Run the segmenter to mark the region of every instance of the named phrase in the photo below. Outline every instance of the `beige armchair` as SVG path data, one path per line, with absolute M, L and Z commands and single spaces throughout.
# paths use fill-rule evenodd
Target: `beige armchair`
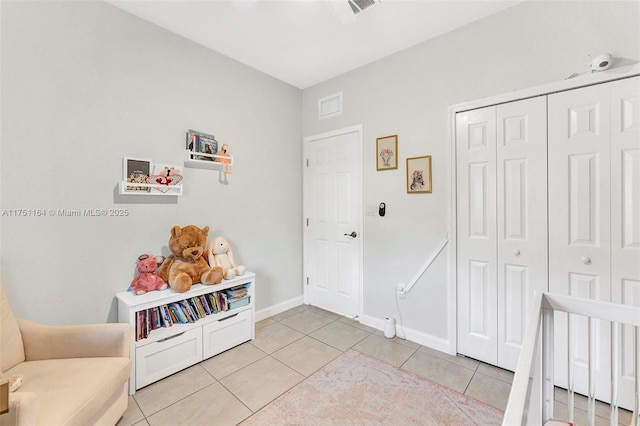
M 127 384 L 131 367 L 129 356 L 129 324 L 106 324 L 71 326 L 46 326 L 14 317 L 0 281 L 0 378 L 21 374 L 24 378 L 23 384 L 14 392 L 9 394 L 9 412 L 0 416 L 0 425 L 115 425 L 126 409 L 128 401 Z

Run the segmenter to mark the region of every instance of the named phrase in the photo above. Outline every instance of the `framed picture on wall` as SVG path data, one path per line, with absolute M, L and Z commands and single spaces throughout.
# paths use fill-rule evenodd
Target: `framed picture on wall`
M 381 137 L 376 139 L 376 158 L 377 170 L 390 170 L 398 168 L 397 152 L 398 152 L 398 135 L 392 135 L 390 136 Z
M 123 159 L 123 180 L 129 183 L 135 184 L 136 183 L 147 184 L 147 180 L 151 172 L 152 166 L 151 160 L 130 158 L 125 156 Z M 148 187 L 132 185 L 126 185 L 126 192 L 150 192 L 150 188 Z
M 418 157 L 406 158 L 406 173 L 407 193 L 432 193 L 432 156 L 422 156 Z

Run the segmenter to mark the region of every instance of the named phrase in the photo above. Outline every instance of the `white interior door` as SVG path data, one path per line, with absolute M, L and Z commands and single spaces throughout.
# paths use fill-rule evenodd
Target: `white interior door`
M 497 366 L 497 289 L 496 192 L 496 107 L 488 107 L 480 109 L 458 113 L 456 119 L 457 201 L 457 272 L 458 352 Z
M 604 301 L 611 301 L 610 200 L 610 146 L 609 85 L 602 84 L 548 96 L 549 126 L 549 201 L 551 208 L 549 219 L 549 285 L 550 292 Z M 571 316 L 571 324 L 567 325 L 567 314 L 557 313 L 555 319 L 554 363 L 556 384 L 567 388 L 569 369 L 573 369 L 573 390 L 588 395 L 589 340 L 588 321 L 584 318 Z M 596 374 L 595 389 L 596 398 L 609 402 L 610 342 L 609 324 L 602 321 L 594 321 L 592 343 L 597 350 L 593 361 Z M 569 326 L 571 331 L 572 360 L 568 363 L 567 330 Z
M 497 252 L 498 312 L 497 317 L 498 339 L 498 366 L 515 371 L 527 325 L 526 321 L 535 291 L 548 291 L 547 240 L 547 116 L 545 96 L 530 99 L 502 104 L 497 107 Z
M 361 224 L 362 220 L 362 131 L 361 127 L 357 127 L 305 138 L 304 199 L 304 246 L 305 302 L 346 316 L 355 317 L 360 315 L 361 304 L 362 264 Z
M 615 82 L 610 84 L 611 114 L 611 188 L 611 209 L 616 213 L 611 215 L 611 272 L 612 302 L 640 306 L 640 76 Z M 634 407 L 633 399 L 634 391 L 634 346 L 640 352 L 640 342 L 636 342 L 631 327 L 624 327 L 621 331 L 620 343 L 622 347 L 620 354 L 619 381 L 620 379 L 619 400 L 620 405 L 630 408 Z

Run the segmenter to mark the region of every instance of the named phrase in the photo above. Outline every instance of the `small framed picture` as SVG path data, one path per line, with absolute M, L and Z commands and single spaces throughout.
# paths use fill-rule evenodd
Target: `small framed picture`
M 132 184 L 138 183 L 147 184 L 147 180 L 151 172 L 152 166 L 151 160 L 143 159 L 137 159 L 126 157 L 123 158 L 123 180 Z M 130 185 L 126 185 L 126 191 L 135 192 L 151 192 L 149 187 Z
M 423 156 L 419 157 L 406 158 L 406 173 L 407 193 L 432 193 L 432 156 Z
M 397 157 L 398 147 L 398 136 L 396 135 L 381 137 L 376 139 L 376 158 L 377 170 L 390 170 L 398 168 L 398 161 Z

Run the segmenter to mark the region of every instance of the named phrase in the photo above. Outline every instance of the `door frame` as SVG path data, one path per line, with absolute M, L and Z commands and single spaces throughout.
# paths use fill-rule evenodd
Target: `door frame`
M 457 304 L 458 279 L 457 274 L 457 176 L 456 129 L 456 114 L 460 112 L 536 97 L 622 79 L 640 75 L 640 63 L 611 69 L 605 71 L 585 74 L 569 79 L 506 93 L 481 99 L 465 102 L 448 107 L 448 125 L 450 179 L 451 184 L 449 204 L 450 208 L 449 217 L 449 264 L 448 268 L 450 280 L 447 288 L 449 320 L 447 337 L 449 341 L 449 354 L 456 354 L 458 348 L 457 335 L 457 321 L 458 317 Z
M 313 135 L 307 136 L 303 138 L 303 188 L 302 186 L 303 198 L 302 233 L 303 237 L 303 275 L 302 279 L 303 291 L 303 303 L 309 304 L 309 293 L 307 289 L 306 277 L 308 277 L 308 256 L 307 249 L 308 241 L 306 226 L 306 219 L 308 216 L 309 205 L 308 195 L 305 190 L 308 179 L 308 170 L 306 164 L 308 157 L 309 143 L 316 140 L 329 138 L 355 132 L 358 136 L 357 159 L 358 157 L 359 176 L 356 183 L 360 185 L 360 199 L 357 204 L 361 208 L 359 213 L 360 219 L 359 242 L 358 249 L 358 259 L 359 280 L 357 284 L 358 288 L 358 317 L 362 319 L 363 311 L 363 297 L 364 265 L 363 256 L 365 239 L 363 230 L 364 228 L 364 195 L 363 162 L 363 127 L 361 124 L 344 128 Z

